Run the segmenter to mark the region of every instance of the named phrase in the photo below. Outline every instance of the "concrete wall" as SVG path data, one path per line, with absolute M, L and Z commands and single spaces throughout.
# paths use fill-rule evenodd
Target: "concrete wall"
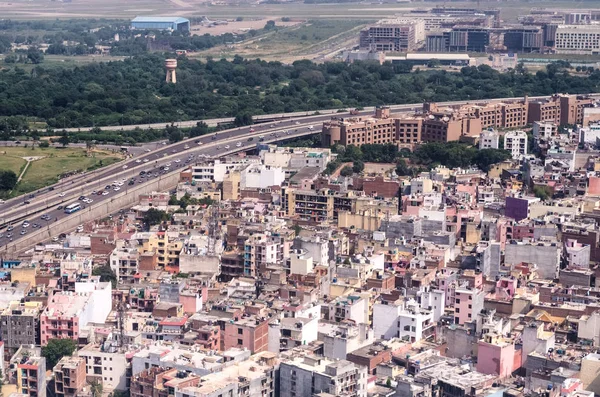
M 112 198 L 90 206 L 67 217 L 60 219 L 56 222 L 27 235 L 19 240 L 5 246 L 4 252 L 8 255 L 13 255 L 28 249 L 45 240 L 49 240 L 54 236 L 71 231 L 79 225 L 93 220 L 102 218 L 121 209 L 135 205 L 140 194 L 148 194 L 154 191 L 164 191 L 172 189 L 177 185 L 179 178 L 179 170 L 175 173 L 169 174 L 163 176 L 159 179 L 126 189 Z

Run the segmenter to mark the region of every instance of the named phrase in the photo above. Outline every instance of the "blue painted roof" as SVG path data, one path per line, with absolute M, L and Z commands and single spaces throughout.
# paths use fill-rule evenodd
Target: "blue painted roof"
M 187 19 L 180 17 L 154 17 L 150 16 L 146 17 L 142 16 L 137 16 L 131 21 L 134 22 L 154 22 L 179 23 L 188 23 L 191 22 Z

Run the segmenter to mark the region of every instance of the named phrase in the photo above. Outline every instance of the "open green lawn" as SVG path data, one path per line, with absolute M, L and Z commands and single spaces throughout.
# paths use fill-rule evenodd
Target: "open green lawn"
M 95 151 L 91 157 L 87 157 L 85 149 L 81 148 L 37 148 L 9 147 L 0 149 L 0 169 L 10 169 L 19 175 L 26 162 L 22 157 L 40 157 L 39 159 L 33 160 L 27 169 L 22 179 L 11 194 L 15 196 L 32 191 L 56 182 L 61 174 L 76 171 L 83 171 L 106 166 L 121 160 L 112 153 L 101 151 Z

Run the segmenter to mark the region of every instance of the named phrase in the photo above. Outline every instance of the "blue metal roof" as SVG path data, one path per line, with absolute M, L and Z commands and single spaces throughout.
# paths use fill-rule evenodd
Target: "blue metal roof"
M 187 23 L 191 22 L 187 19 L 180 17 L 154 17 L 150 16 L 146 17 L 142 16 L 137 16 L 130 22 L 148 22 L 171 23 Z

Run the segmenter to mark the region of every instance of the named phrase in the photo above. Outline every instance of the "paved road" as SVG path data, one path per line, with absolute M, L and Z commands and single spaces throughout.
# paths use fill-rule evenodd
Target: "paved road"
M 274 141 L 311 134 L 319 131 L 323 121 L 330 119 L 331 113 L 246 127 L 228 130 L 191 139 L 174 144 L 154 144 L 155 149 L 147 148 L 141 153 L 128 160 L 115 165 L 65 179 L 54 185 L 34 193 L 34 197 L 24 196 L 10 200 L 0 206 L 0 231 L 3 235 L 0 239 L 0 248 L 11 240 L 7 235 L 7 221 L 15 218 L 22 219 L 26 217 L 32 223 L 37 223 L 43 226 L 68 215 L 58 209 L 58 205 L 66 205 L 76 201 L 79 196 L 91 197 L 95 203 L 108 199 L 115 195 L 115 189 L 111 186 L 113 182 L 125 180 L 123 186 L 118 186 L 119 190 L 127 190 L 130 178 L 136 178 L 134 183 L 138 184 L 161 177 L 165 173 L 180 169 L 186 165 L 202 159 L 202 156 L 212 158 L 240 150 L 247 150 L 254 147 L 260 136 L 264 136 L 266 141 Z M 413 111 L 421 108 L 421 104 L 392 106 L 393 111 Z M 12 239 L 15 240 L 21 237 L 21 226 L 12 221 L 13 225 Z M 49 221 L 40 221 L 40 216 L 46 212 L 49 216 Z M 91 195 L 93 191 L 108 191 L 106 195 Z M 142 179 L 139 174 L 143 170 L 151 175 Z M 359 113 L 364 115 L 373 113 L 370 108 Z M 443 103 L 446 105 L 464 103 L 460 101 Z M 169 171 L 160 169 L 168 165 Z M 270 134 L 279 134 L 278 138 Z M 26 233 L 29 228 L 24 228 Z M 238 142 L 241 146 L 238 150 Z

